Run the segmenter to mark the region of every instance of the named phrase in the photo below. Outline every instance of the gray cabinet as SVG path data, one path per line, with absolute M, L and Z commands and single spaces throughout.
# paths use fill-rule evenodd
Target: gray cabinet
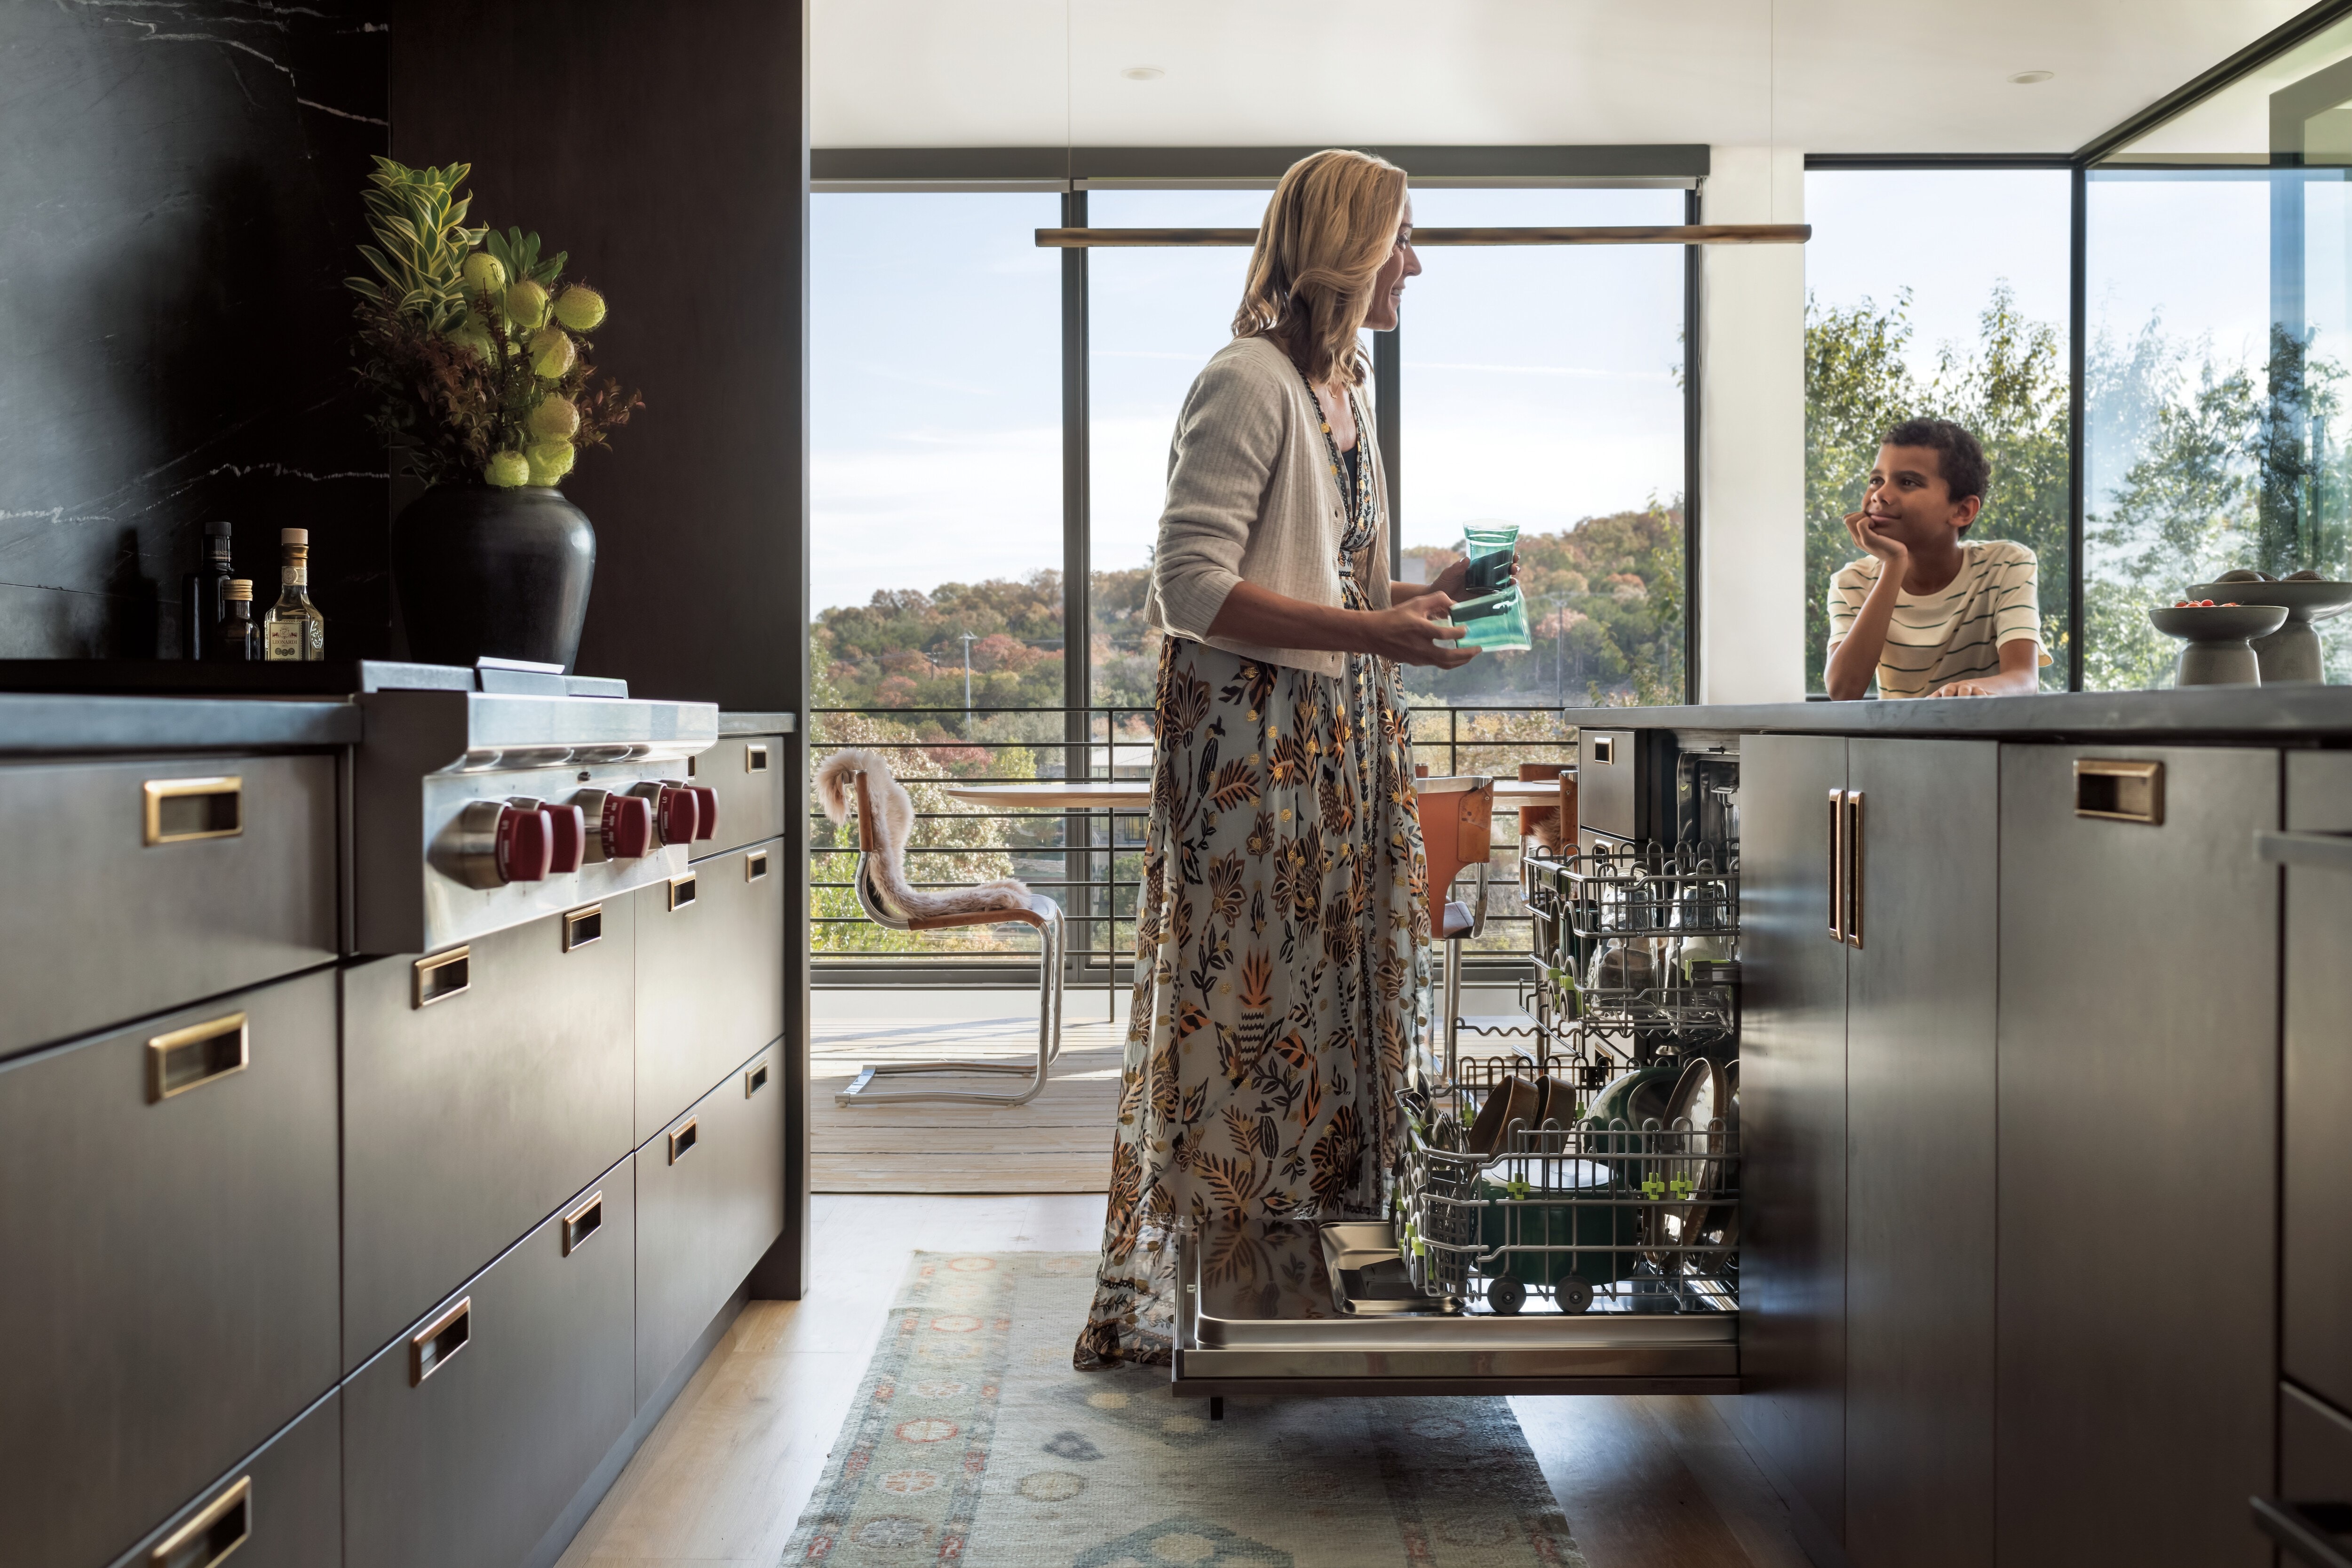
M 2254 831 L 2277 825 L 2281 762 L 2276 752 L 2225 749 L 2088 748 L 2032 744 L 2002 748 L 2000 945 L 1997 1520 L 2002 1568 L 2126 1562 L 2150 1568 L 2267 1564 L 2270 1550 L 2246 1521 L 2246 1500 L 2272 1484 L 2277 1131 L 2277 874 L 2252 854 Z
M 714 789 L 719 807 L 717 832 L 707 847 L 715 854 L 781 836 L 784 830 L 784 776 L 793 756 L 783 735 L 721 735 L 709 750 L 689 760 L 688 773 L 692 784 Z
M 358 964 L 344 970 L 344 1366 L 355 1365 L 631 1149 L 634 897 L 605 900 L 597 941 L 566 945 L 563 916 L 507 930 L 469 944 L 464 989 L 421 1004 L 447 967 L 422 972 L 407 955 Z
M 1848 745 L 1846 816 L 1859 889 L 1846 967 L 1845 1553 L 1856 1568 L 1990 1568 L 1993 1561 L 1995 1094 L 2000 757 L 1994 742 L 1868 739 Z
M 153 1019 L 145 1025 L 0 1065 L 0 1343 L 7 1347 L 7 1384 L 0 1402 L 0 1500 L 9 1562 L 68 1565 L 107 1562 L 329 1390 L 337 1378 L 336 1080 L 334 976 L 320 972 Z
M 2282 1367 L 2284 1373 L 2339 1406 L 2352 1409 L 2352 1158 L 2347 1158 L 2347 1130 L 2352 1130 L 2352 1043 L 2347 1039 L 2352 996 L 2352 868 L 2291 860 L 2285 872 L 2284 1055 L 2282 1255 Z M 2335 752 L 2296 754 L 2286 758 L 2285 825 L 2293 832 L 2352 834 L 2352 755 Z M 2329 1496 L 2352 1501 L 2352 1475 L 2343 1489 Z
M 0 908 L 0 1056 L 177 1005 L 192 997 L 220 994 L 330 961 L 336 955 L 336 759 L 321 755 L 202 758 L 0 767 L 0 831 L 9 843 L 8 892 Z
M 344 1386 L 345 1563 L 352 1568 L 508 1568 L 525 1562 L 627 1426 L 635 1411 L 632 1342 L 635 1206 L 625 1160 L 402 1334 Z
M 641 1404 L 655 1394 L 782 1229 L 785 1217 L 782 1178 L 786 1090 L 779 1068 L 784 1054 L 779 1042 L 730 1072 L 687 1113 L 637 1150 L 635 1169 L 638 1197 L 636 1396 Z
M 112 1568 L 209 1568 L 233 1552 L 236 1568 L 335 1568 L 341 1561 L 341 1394 L 331 1393 L 260 1449 L 243 1460 L 116 1562 Z
M 781 838 L 697 860 L 688 877 L 636 892 L 635 1076 L 635 1142 L 652 1137 L 702 1095 L 719 1076 L 782 1033 L 785 861 Z
M 1842 1536 L 1844 1510 L 1846 1014 L 1847 948 L 1830 940 L 1828 801 L 1847 781 L 1847 742 L 1841 739 L 1751 735 L 1741 748 L 1741 951 L 1745 989 L 1741 1031 L 1741 1375 L 1745 1392 L 1732 1413 L 1820 1532 Z

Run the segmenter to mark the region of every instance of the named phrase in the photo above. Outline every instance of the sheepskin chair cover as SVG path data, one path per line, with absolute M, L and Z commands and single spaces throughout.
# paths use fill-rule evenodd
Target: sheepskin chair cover
M 834 752 L 818 768 L 814 782 L 820 803 L 829 820 L 839 826 L 856 813 L 856 800 L 854 774 L 866 773 L 868 794 L 880 819 L 875 825 L 882 849 L 874 858 L 875 878 L 887 906 L 908 917 L 927 918 L 989 910 L 1028 908 L 1032 895 L 1022 881 L 1005 879 L 944 890 L 919 889 L 910 886 L 905 872 L 904 852 L 914 825 L 915 810 L 911 797 L 879 754 L 867 749 L 849 748 Z

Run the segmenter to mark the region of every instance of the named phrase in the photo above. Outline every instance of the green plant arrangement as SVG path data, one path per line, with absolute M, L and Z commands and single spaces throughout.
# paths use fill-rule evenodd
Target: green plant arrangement
M 376 397 L 370 426 L 389 444 L 409 447 L 411 469 L 428 485 L 555 486 L 571 471 L 580 450 L 601 445 L 644 401 L 608 378 L 594 385 L 589 337 L 607 314 L 604 297 L 581 282 L 562 282 L 563 251 L 543 258 L 538 234 L 465 226 L 472 197 L 458 191 L 471 165 L 411 168 L 379 155 L 363 199 L 375 243 L 360 248 L 373 275 L 345 280 L 360 300 L 356 311 L 362 381 Z

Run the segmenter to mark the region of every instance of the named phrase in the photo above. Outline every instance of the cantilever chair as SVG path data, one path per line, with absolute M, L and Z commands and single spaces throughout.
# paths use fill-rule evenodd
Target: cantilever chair
M 897 931 L 921 931 L 987 924 L 1022 923 L 1036 929 L 1040 942 L 1040 1022 L 1035 1062 L 945 1060 L 867 1066 L 835 1097 L 838 1103 L 851 1105 L 922 1101 L 1006 1106 L 1024 1104 L 1042 1090 L 1062 1045 L 1064 942 L 1062 911 L 1050 899 L 1032 893 L 1024 906 L 980 910 L 932 916 L 913 916 L 891 905 L 875 872 L 880 858 L 891 853 L 877 826 L 865 773 L 855 774 L 859 844 L 855 889 L 860 908 L 877 924 Z M 931 1073 L 1029 1074 L 1029 1081 L 1013 1093 L 933 1089 L 877 1091 L 871 1087 L 878 1077 Z
M 1495 781 L 1486 774 L 1418 778 L 1416 798 L 1428 870 L 1432 935 L 1447 948 L 1440 1006 L 1444 1075 L 1448 1084 L 1457 1078 L 1464 945 L 1483 933 L 1492 858 L 1491 832 Z M 1472 901 L 1466 903 L 1450 899 L 1455 883 L 1466 869 L 1474 875 Z

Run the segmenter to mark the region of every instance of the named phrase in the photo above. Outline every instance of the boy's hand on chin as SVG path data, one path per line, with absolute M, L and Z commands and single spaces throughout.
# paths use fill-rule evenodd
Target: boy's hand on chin
M 1867 552 L 1888 565 L 1907 564 L 1907 547 L 1899 541 L 1879 531 L 1867 512 L 1859 511 L 1845 515 L 1844 521 L 1854 542 Z

